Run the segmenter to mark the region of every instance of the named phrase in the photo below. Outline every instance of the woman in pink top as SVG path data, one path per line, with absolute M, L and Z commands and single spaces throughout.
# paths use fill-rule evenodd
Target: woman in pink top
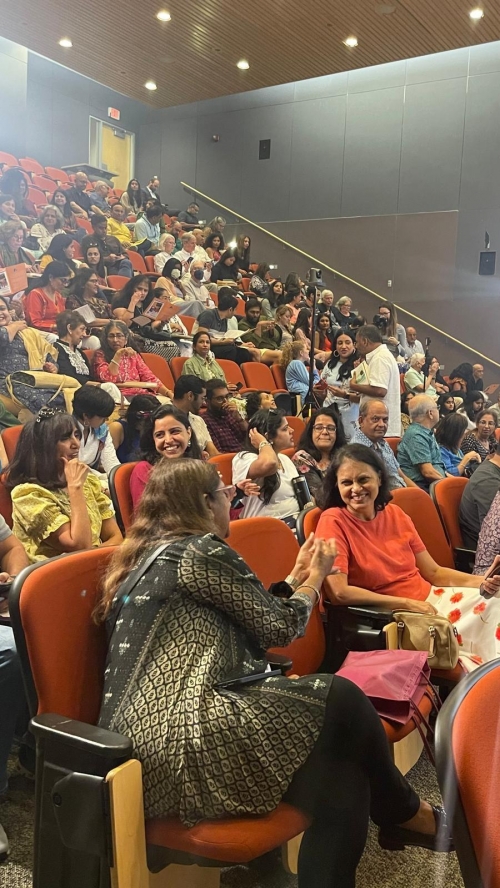
M 24 298 L 25 317 L 29 325 L 41 331 L 53 333 L 57 332 L 56 325 L 57 314 L 65 310 L 66 300 L 60 295 L 60 290 L 69 284 L 70 271 L 67 265 L 58 261 L 53 261 L 46 266 L 37 284 Z
M 120 321 L 110 321 L 103 331 L 102 340 L 102 348 L 95 353 L 94 360 L 94 372 L 96 379 L 102 382 L 111 382 L 117 384 L 122 392 L 127 398 L 139 394 L 157 394 L 172 398 L 173 394 L 148 367 L 139 353 L 130 345 L 131 335 L 127 325 Z M 141 387 L 140 382 L 151 384 L 146 387 Z
M 488 580 L 439 566 L 428 553 L 411 520 L 400 508 L 392 504 L 385 466 L 373 449 L 357 444 L 352 444 L 341 449 L 334 459 L 317 500 L 323 510 L 317 529 L 317 537 L 336 540 L 338 553 L 335 566 L 340 572 L 327 578 L 326 585 L 328 596 L 335 605 L 380 605 L 395 610 L 404 610 L 428 614 L 439 613 L 447 617 L 456 627 L 461 654 L 486 661 L 500 656 L 500 634 L 497 629 L 500 623 L 500 601 L 498 597 L 484 598 L 479 592 L 480 585 L 490 595 L 500 595 L 500 576 Z

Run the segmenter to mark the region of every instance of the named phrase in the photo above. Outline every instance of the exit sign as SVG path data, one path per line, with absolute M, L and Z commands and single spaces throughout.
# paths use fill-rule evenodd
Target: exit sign
M 120 111 L 117 109 L 112 107 L 108 107 L 108 117 L 115 120 L 120 120 L 120 115 L 121 117 Z

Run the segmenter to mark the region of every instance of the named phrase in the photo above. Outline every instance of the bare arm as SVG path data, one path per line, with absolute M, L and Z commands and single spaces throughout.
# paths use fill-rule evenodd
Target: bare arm
M 416 465 L 424 478 L 430 480 L 440 480 L 444 476 L 438 471 L 437 471 L 431 463 L 422 463 Z
M 435 609 L 424 601 L 403 598 L 381 594 L 360 587 L 348 585 L 348 576 L 344 572 L 325 577 L 324 588 L 328 597 L 332 604 L 344 606 L 355 605 L 373 605 L 385 608 L 389 610 L 407 610 L 415 612 L 435 612 Z
M 123 537 L 115 518 L 108 518 L 103 520 L 101 528 L 101 547 L 108 547 L 122 544 Z
M 259 448 L 258 458 L 252 462 L 248 470 L 247 478 L 253 480 L 268 476 L 277 472 L 279 468 L 279 461 L 278 456 L 271 444 L 255 428 L 249 431 L 249 438 L 252 445 Z
M 207 452 L 209 455 L 209 457 L 211 457 L 219 455 L 219 452 L 212 441 L 207 441 L 205 444 L 204 448 Z
M 399 469 L 398 472 L 400 477 L 404 480 L 407 487 L 416 487 L 419 485 L 417 485 L 408 477 L 403 473 L 401 469 Z
M 364 384 L 357 384 L 353 382 L 350 382 L 350 390 L 355 392 L 361 395 L 365 395 L 370 397 L 379 398 L 384 398 L 387 394 L 387 389 L 379 386 L 375 386 Z
M 426 550 L 416 556 L 416 563 L 422 577 L 434 586 L 442 587 L 453 586 L 460 586 L 470 588 L 479 588 L 482 581 L 482 576 L 468 574 L 449 568 L 445 568 L 438 565 Z
M 0 560 L 1 570 L 11 577 L 17 576 L 20 571 L 29 565 L 29 560 L 22 544 L 12 533 L 9 537 L 0 543 Z
M 70 521 L 64 524 L 57 530 L 50 534 L 49 539 L 60 549 L 64 552 L 80 551 L 91 547 L 92 543 L 91 525 L 83 485 L 90 468 L 75 458 L 74 460 L 65 460 L 64 470 L 67 482 L 67 489 L 70 502 L 71 514 Z

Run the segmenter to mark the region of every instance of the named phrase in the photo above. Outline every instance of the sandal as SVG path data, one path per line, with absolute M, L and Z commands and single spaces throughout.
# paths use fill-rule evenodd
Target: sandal
M 397 825 L 379 828 L 378 841 L 381 848 L 392 851 L 404 850 L 406 846 L 416 846 L 425 848 L 432 851 L 449 852 L 455 849 L 445 810 L 441 807 L 431 806 L 436 824 L 436 835 L 429 835 Z

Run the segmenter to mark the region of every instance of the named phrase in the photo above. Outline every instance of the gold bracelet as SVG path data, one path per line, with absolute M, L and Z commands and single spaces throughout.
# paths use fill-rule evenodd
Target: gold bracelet
M 314 605 L 318 604 L 320 600 L 320 591 L 315 587 L 310 584 L 300 584 L 295 591 L 298 592 L 300 589 L 305 588 L 311 589 L 314 593 L 315 592 L 317 597 L 315 603 L 314 601 Z

